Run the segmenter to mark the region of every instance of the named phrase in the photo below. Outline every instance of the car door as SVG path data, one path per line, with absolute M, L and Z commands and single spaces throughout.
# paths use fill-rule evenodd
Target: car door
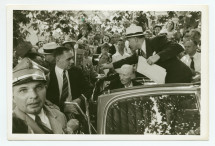
M 130 88 L 125 90 L 120 91 L 116 91 L 110 94 L 104 95 L 98 98 L 98 114 L 97 127 L 98 133 L 103 134 L 138 134 L 175 135 L 183 135 L 188 134 L 192 130 L 200 130 L 200 87 L 190 84 L 168 84 L 170 85 L 165 85 L 143 86 L 134 88 Z M 195 134 L 200 134 L 199 131 Z

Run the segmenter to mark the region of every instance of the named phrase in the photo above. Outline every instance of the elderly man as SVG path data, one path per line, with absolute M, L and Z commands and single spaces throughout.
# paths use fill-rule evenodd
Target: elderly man
M 67 112 L 76 112 L 75 109 L 73 111 L 71 107 L 65 106 L 65 102 L 70 102 L 72 101 L 82 105 L 80 105 L 84 110 L 84 105 L 81 104 L 82 94 L 86 96 L 88 98 L 90 98 L 92 92 L 92 88 L 88 81 L 86 77 L 85 77 L 80 69 L 74 66 L 74 52 L 69 49 L 65 47 L 58 47 L 54 52 L 54 56 L 56 61 L 56 65 L 55 67 L 51 69 L 50 76 L 50 80 L 49 85 L 47 91 L 47 99 L 48 99 L 55 104 L 60 107 L 61 111 L 66 113 Z
M 189 67 L 190 67 L 194 75 L 197 73 L 200 73 L 201 71 L 201 53 L 198 53 L 197 51 L 198 47 L 197 46 L 197 42 L 196 42 L 192 40 L 189 40 L 185 42 L 184 46 L 185 48 L 185 53 L 186 51 L 187 55 L 183 56 L 181 60 L 183 62 Z
M 131 56 L 113 63 L 103 65 L 102 68 L 118 68 L 122 66 L 124 64 L 136 64 L 138 61 L 138 55 L 143 57 L 147 59 L 147 63 L 151 65 L 156 64 L 166 69 L 167 74 L 165 79 L 165 83 L 187 83 L 191 82 L 192 74 L 191 70 L 183 63 L 177 58 L 177 55 L 184 50 L 179 44 L 172 42 L 167 39 L 165 35 L 160 35 L 150 39 L 145 38 L 143 32 L 142 28 L 139 26 L 132 25 L 126 29 L 126 36 L 129 42 L 130 47 L 135 53 Z
M 66 122 L 67 122 L 66 118 L 64 114 L 60 112 L 59 108 L 46 100 L 46 80 L 45 75 L 42 69 L 39 65 L 32 61 L 28 58 L 24 58 L 13 70 L 13 101 L 15 105 L 13 112 L 13 133 L 23 133 L 46 134 L 63 134 L 66 127 Z
M 126 64 L 122 66 L 119 71 L 119 78 L 115 79 L 116 80 L 111 81 L 109 86 L 108 89 L 113 90 L 111 89 L 125 88 L 141 85 L 142 85 L 141 83 L 137 82 L 134 80 L 133 81 L 134 75 L 134 67 L 131 65 Z

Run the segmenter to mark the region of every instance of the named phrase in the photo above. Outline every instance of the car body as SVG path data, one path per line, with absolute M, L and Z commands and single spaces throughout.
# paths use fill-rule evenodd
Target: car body
M 189 134 L 191 130 L 195 131 L 200 129 L 200 89 L 201 89 L 199 84 L 157 84 L 153 85 L 146 85 L 108 91 L 104 94 L 98 97 L 97 104 L 97 134 L 139 134 L 174 135 L 182 135 Z M 193 134 L 200 134 L 200 131 Z

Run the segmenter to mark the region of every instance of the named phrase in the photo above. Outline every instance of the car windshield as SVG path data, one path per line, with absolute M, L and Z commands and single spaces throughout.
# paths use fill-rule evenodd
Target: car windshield
M 125 98 L 118 100 L 111 104 L 109 108 L 107 113 L 106 124 L 106 134 L 141 134 L 148 135 L 146 134 L 169 135 L 183 135 L 187 134 L 190 130 L 194 130 L 200 128 L 200 117 L 198 103 L 195 94 L 163 94 L 161 95 L 155 95 L 135 97 L 129 98 Z

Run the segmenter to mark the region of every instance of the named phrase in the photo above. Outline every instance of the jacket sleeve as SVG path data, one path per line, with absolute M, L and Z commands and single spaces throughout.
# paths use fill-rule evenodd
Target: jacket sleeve
M 79 70 L 80 76 L 80 86 L 82 91 L 82 95 L 83 94 L 89 99 L 91 97 L 93 88 L 86 76 L 86 74 L 85 76 L 83 72 L 80 68 Z
M 171 41 L 167 39 L 168 38 L 164 35 L 161 35 L 156 37 L 151 40 L 151 43 L 154 49 L 160 57 L 160 61 L 164 61 L 172 58 L 177 56 L 178 54 L 184 50 L 182 46 L 177 43 Z
M 120 68 L 122 65 L 126 64 L 133 65 L 131 64 L 136 64 L 138 61 L 138 56 L 136 53 L 134 54 L 133 55 L 128 57 L 115 62 L 113 64 L 114 69 Z

